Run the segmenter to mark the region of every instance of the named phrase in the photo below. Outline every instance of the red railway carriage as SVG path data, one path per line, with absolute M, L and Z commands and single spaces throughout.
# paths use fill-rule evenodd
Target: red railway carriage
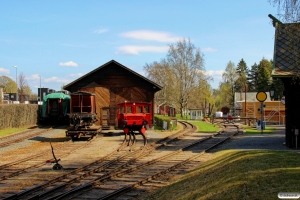
M 100 128 L 93 125 L 98 120 L 96 111 L 95 94 L 87 92 L 85 92 L 79 91 L 81 92 L 76 92 L 71 94 L 70 106 L 70 110 L 69 117 L 71 127 L 66 131 L 66 135 L 72 137 L 72 139 L 80 138 L 82 136 L 89 135 L 93 136 L 97 135 L 100 130 Z
M 138 131 L 141 133 L 145 133 L 146 127 L 146 125 L 152 126 L 151 120 L 152 116 L 151 105 L 150 103 L 136 102 L 126 102 L 118 104 L 118 124 L 119 128 L 122 128 L 126 134 L 129 132 L 134 131 Z

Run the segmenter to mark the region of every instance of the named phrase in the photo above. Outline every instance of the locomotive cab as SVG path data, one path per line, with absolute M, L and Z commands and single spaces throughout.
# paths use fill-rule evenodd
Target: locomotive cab
M 148 125 L 150 125 L 151 115 L 150 108 L 151 104 L 147 103 L 145 103 L 123 102 L 125 103 L 122 103 L 118 104 L 118 124 L 119 128 L 123 129 L 126 134 L 130 131 L 138 131 L 144 133 L 147 126 Z

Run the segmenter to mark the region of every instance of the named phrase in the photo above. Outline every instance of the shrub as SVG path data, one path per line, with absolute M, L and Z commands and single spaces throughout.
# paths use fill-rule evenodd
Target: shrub
M 17 128 L 29 125 L 37 124 L 38 122 L 39 115 L 40 109 L 41 109 L 39 105 L 35 104 L 1 104 L 0 107 L 0 129 L 9 128 Z
M 162 130 L 163 128 L 163 123 L 164 121 L 167 122 L 167 130 L 172 131 L 170 130 L 174 130 L 177 126 L 177 120 L 175 119 L 176 120 L 172 120 L 169 116 L 159 115 L 155 114 L 157 115 L 154 115 L 155 123 L 155 125 L 161 128 Z M 174 123 L 175 121 L 176 123 Z

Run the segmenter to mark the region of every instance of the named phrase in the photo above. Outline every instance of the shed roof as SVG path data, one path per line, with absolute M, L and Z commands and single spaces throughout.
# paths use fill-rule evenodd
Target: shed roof
M 102 70 L 110 66 L 115 65 L 120 67 L 124 69 L 138 77 L 152 85 L 155 91 L 158 91 L 162 89 L 162 86 L 148 79 L 132 70 L 114 60 L 112 60 L 104 64 L 90 72 L 77 79 L 70 83 L 64 86 L 63 88 L 67 90 L 71 90 L 69 89 L 74 85 L 78 83 L 82 80 L 86 78 L 87 78 L 93 74 Z M 94 84 L 92 79 L 89 84 L 90 85 L 96 84 L 95 83 Z
M 300 36 L 299 38 L 300 32 L 300 23 L 283 23 L 271 15 L 268 16 L 273 20 L 273 24 L 275 28 L 274 56 L 273 61 L 274 59 L 272 75 L 274 77 L 290 77 L 298 74 L 300 70 Z

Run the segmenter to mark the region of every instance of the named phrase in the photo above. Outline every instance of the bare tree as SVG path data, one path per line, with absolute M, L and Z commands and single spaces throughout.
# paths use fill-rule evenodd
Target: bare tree
M 270 3 L 278 7 L 278 15 L 282 21 L 287 22 L 300 22 L 300 2 L 297 0 L 269 0 Z
M 18 79 L 18 87 L 19 101 L 23 103 L 26 99 L 26 95 L 29 95 L 31 92 L 30 87 L 28 85 L 25 75 L 22 73 L 20 73 Z
M 156 102 L 158 105 L 163 104 L 170 104 L 170 105 L 174 104 L 173 100 L 171 97 L 171 92 L 172 94 L 171 88 L 168 87 L 168 85 L 172 84 L 172 79 L 173 77 L 169 66 L 165 59 L 164 59 L 160 61 L 162 62 L 155 62 L 151 64 L 147 64 L 143 67 L 147 73 L 148 78 L 159 84 L 159 85 L 164 86 L 162 90 L 156 93 L 155 98 Z
M 200 49 L 195 47 L 189 40 L 183 39 L 174 44 L 176 45 L 171 44 L 168 53 L 165 59 L 160 62 L 155 62 L 152 64 L 147 64 L 144 68 L 147 74 L 148 78 L 164 86 L 164 89 L 157 94 L 159 98 L 168 103 L 174 104 L 176 107 L 180 109 L 181 116 L 183 116 L 183 111 L 186 110 L 192 95 L 196 95 L 195 91 L 198 87 L 201 79 L 207 79 L 207 77 L 204 72 L 205 72 L 203 55 L 201 53 Z
M 204 70 L 205 72 L 203 55 L 201 53 L 200 49 L 195 47 L 189 40 L 183 39 L 181 41 L 177 42 L 176 46 L 171 44 L 167 57 L 167 61 L 173 73 L 174 79 L 175 80 L 172 85 L 168 86 L 173 89 L 173 95 L 172 93 L 173 98 L 179 106 L 180 111 L 182 117 L 184 112 L 187 108 L 188 104 L 194 88 L 197 87 L 199 80 L 204 77 Z

